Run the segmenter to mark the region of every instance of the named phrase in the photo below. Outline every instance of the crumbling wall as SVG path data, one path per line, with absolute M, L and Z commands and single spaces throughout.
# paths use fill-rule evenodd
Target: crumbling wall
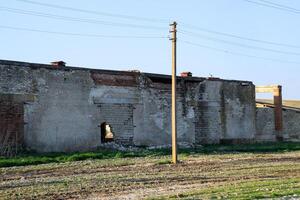
M 260 108 L 256 108 L 256 129 L 257 127 L 256 135 L 255 137 L 257 141 L 262 142 L 264 141 L 269 142 L 267 141 L 272 142 L 276 141 L 275 123 L 274 118 L 274 110 L 271 108 L 264 107 Z
M 21 94 L 30 94 L 35 96 L 35 100 L 24 105 L 24 120 L 26 124 L 24 128 L 24 138 L 26 147 L 40 152 L 77 151 L 95 149 L 101 145 L 101 124 L 105 122 L 110 125 L 114 136 L 114 141 L 123 145 L 152 146 L 171 144 L 171 80 L 169 76 L 148 74 L 133 72 L 123 72 L 74 68 L 70 67 L 54 68 L 50 65 L 45 65 L 5 61 L 0 61 L 0 93 Z M 246 139 L 252 139 L 255 131 L 254 85 L 250 82 L 215 80 L 209 80 L 201 78 L 188 78 L 178 78 L 177 92 L 178 142 L 191 144 L 218 143 L 223 140 Z
M 95 85 L 90 91 L 89 95 L 89 99 L 90 103 L 97 106 L 97 112 L 94 117 L 98 120 L 98 124 L 107 123 L 110 125 L 114 134 L 114 141 L 118 143 L 129 145 L 134 145 L 133 138 L 134 140 L 134 127 L 135 127 L 133 118 L 134 114 L 135 106 L 139 101 L 139 95 L 138 90 L 134 87 L 123 87 L 104 85 Z
M 135 144 L 144 146 L 159 145 L 165 145 L 171 143 L 171 85 L 162 83 L 159 84 L 151 82 L 151 79 L 149 85 L 141 90 L 141 100 L 139 105 L 136 105 L 136 109 L 135 116 L 136 121 L 135 125 L 136 127 L 135 136 Z M 188 106 L 190 100 L 182 96 L 183 90 L 178 84 L 177 107 L 177 123 L 178 135 L 177 133 L 179 143 L 186 143 L 193 144 L 195 140 L 194 112 L 193 108 Z
M 255 131 L 255 102 L 252 100 L 255 99 L 255 93 L 253 84 L 246 82 L 216 80 L 212 81 L 207 80 L 199 84 L 196 110 L 196 142 L 200 143 L 221 143 L 219 142 L 231 143 L 250 142 L 254 139 Z
M 4 94 L 0 94 L 0 156 L 12 156 L 16 155 L 19 151 L 23 149 L 24 139 L 24 117 L 23 119 L 24 112 L 23 101 L 16 101 L 13 96 Z
M 299 142 L 300 140 L 300 112 L 298 111 L 290 110 L 287 110 L 283 111 L 283 124 L 284 128 L 283 137 L 285 141 L 290 141 Z
M 272 141 L 272 142 L 276 141 L 276 135 L 274 117 L 274 110 L 273 108 L 263 107 L 258 107 L 256 110 L 256 115 L 257 133 L 256 137 L 257 141 L 263 142 L 266 141 Z M 300 140 L 300 112 L 295 110 L 283 109 L 283 128 L 282 133 L 284 142 L 285 141 L 295 141 L 299 142 Z
M 224 82 L 222 88 L 222 103 L 223 107 L 222 114 L 222 122 L 224 133 L 222 139 L 223 142 L 235 143 L 246 142 L 253 142 L 256 131 L 255 122 L 255 89 L 251 83 L 247 82 Z
M 224 131 L 222 121 L 222 112 L 223 108 L 222 101 L 222 81 L 205 81 L 198 84 L 196 89 L 197 91 L 195 113 L 196 113 L 195 120 L 196 131 L 195 136 L 195 140 L 197 144 L 215 143 L 219 143 Z

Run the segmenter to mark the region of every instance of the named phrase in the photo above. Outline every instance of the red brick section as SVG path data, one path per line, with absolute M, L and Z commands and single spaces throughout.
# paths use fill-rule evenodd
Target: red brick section
M 5 156 L 12 156 L 16 154 L 22 147 L 23 146 L 24 134 L 24 112 L 23 103 L 18 103 L 6 101 L 0 101 L 0 155 Z
M 181 77 L 192 77 L 192 73 L 190 72 L 181 72 Z
M 66 63 L 63 61 L 53 61 L 55 62 L 51 62 L 51 65 L 54 67 L 52 68 L 58 69 L 62 67 L 65 67 Z
M 94 72 L 92 72 L 91 75 L 92 79 L 93 79 L 95 84 L 98 85 L 118 86 L 130 86 L 134 87 L 137 86 L 137 74 L 134 73 L 130 74 L 125 74 L 127 73 L 121 74 L 106 74 Z

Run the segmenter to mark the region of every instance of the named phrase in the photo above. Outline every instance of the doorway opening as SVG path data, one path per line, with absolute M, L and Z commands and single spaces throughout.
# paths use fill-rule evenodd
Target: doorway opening
M 114 133 L 113 133 L 111 125 L 105 122 L 104 121 L 101 125 L 101 142 L 104 143 L 113 142 L 114 140 Z

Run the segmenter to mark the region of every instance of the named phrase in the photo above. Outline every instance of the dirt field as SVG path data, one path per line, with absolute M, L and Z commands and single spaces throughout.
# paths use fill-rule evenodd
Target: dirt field
M 236 199 L 250 199 L 267 197 L 271 198 L 289 196 L 300 197 L 300 151 L 280 153 L 255 153 L 215 154 L 207 155 L 197 154 L 180 156 L 182 163 L 176 166 L 169 164 L 166 156 L 139 158 L 125 158 L 81 161 L 62 163 L 55 163 L 31 166 L 0 168 L 1 177 L 0 190 L 0 199 L 145 199 L 209 199 L 213 198 Z

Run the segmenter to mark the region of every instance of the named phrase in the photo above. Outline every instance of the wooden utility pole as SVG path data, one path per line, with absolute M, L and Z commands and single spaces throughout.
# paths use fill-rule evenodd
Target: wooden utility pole
M 176 55 L 177 51 L 176 53 L 177 31 L 177 24 L 176 22 L 172 22 L 174 23 L 170 24 L 171 28 L 170 33 L 172 33 L 172 36 L 170 40 L 172 41 L 172 161 L 175 165 L 176 164 L 178 160 L 177 153 L 177 127 L 176 110 L 177 112 L 176 105 Z

